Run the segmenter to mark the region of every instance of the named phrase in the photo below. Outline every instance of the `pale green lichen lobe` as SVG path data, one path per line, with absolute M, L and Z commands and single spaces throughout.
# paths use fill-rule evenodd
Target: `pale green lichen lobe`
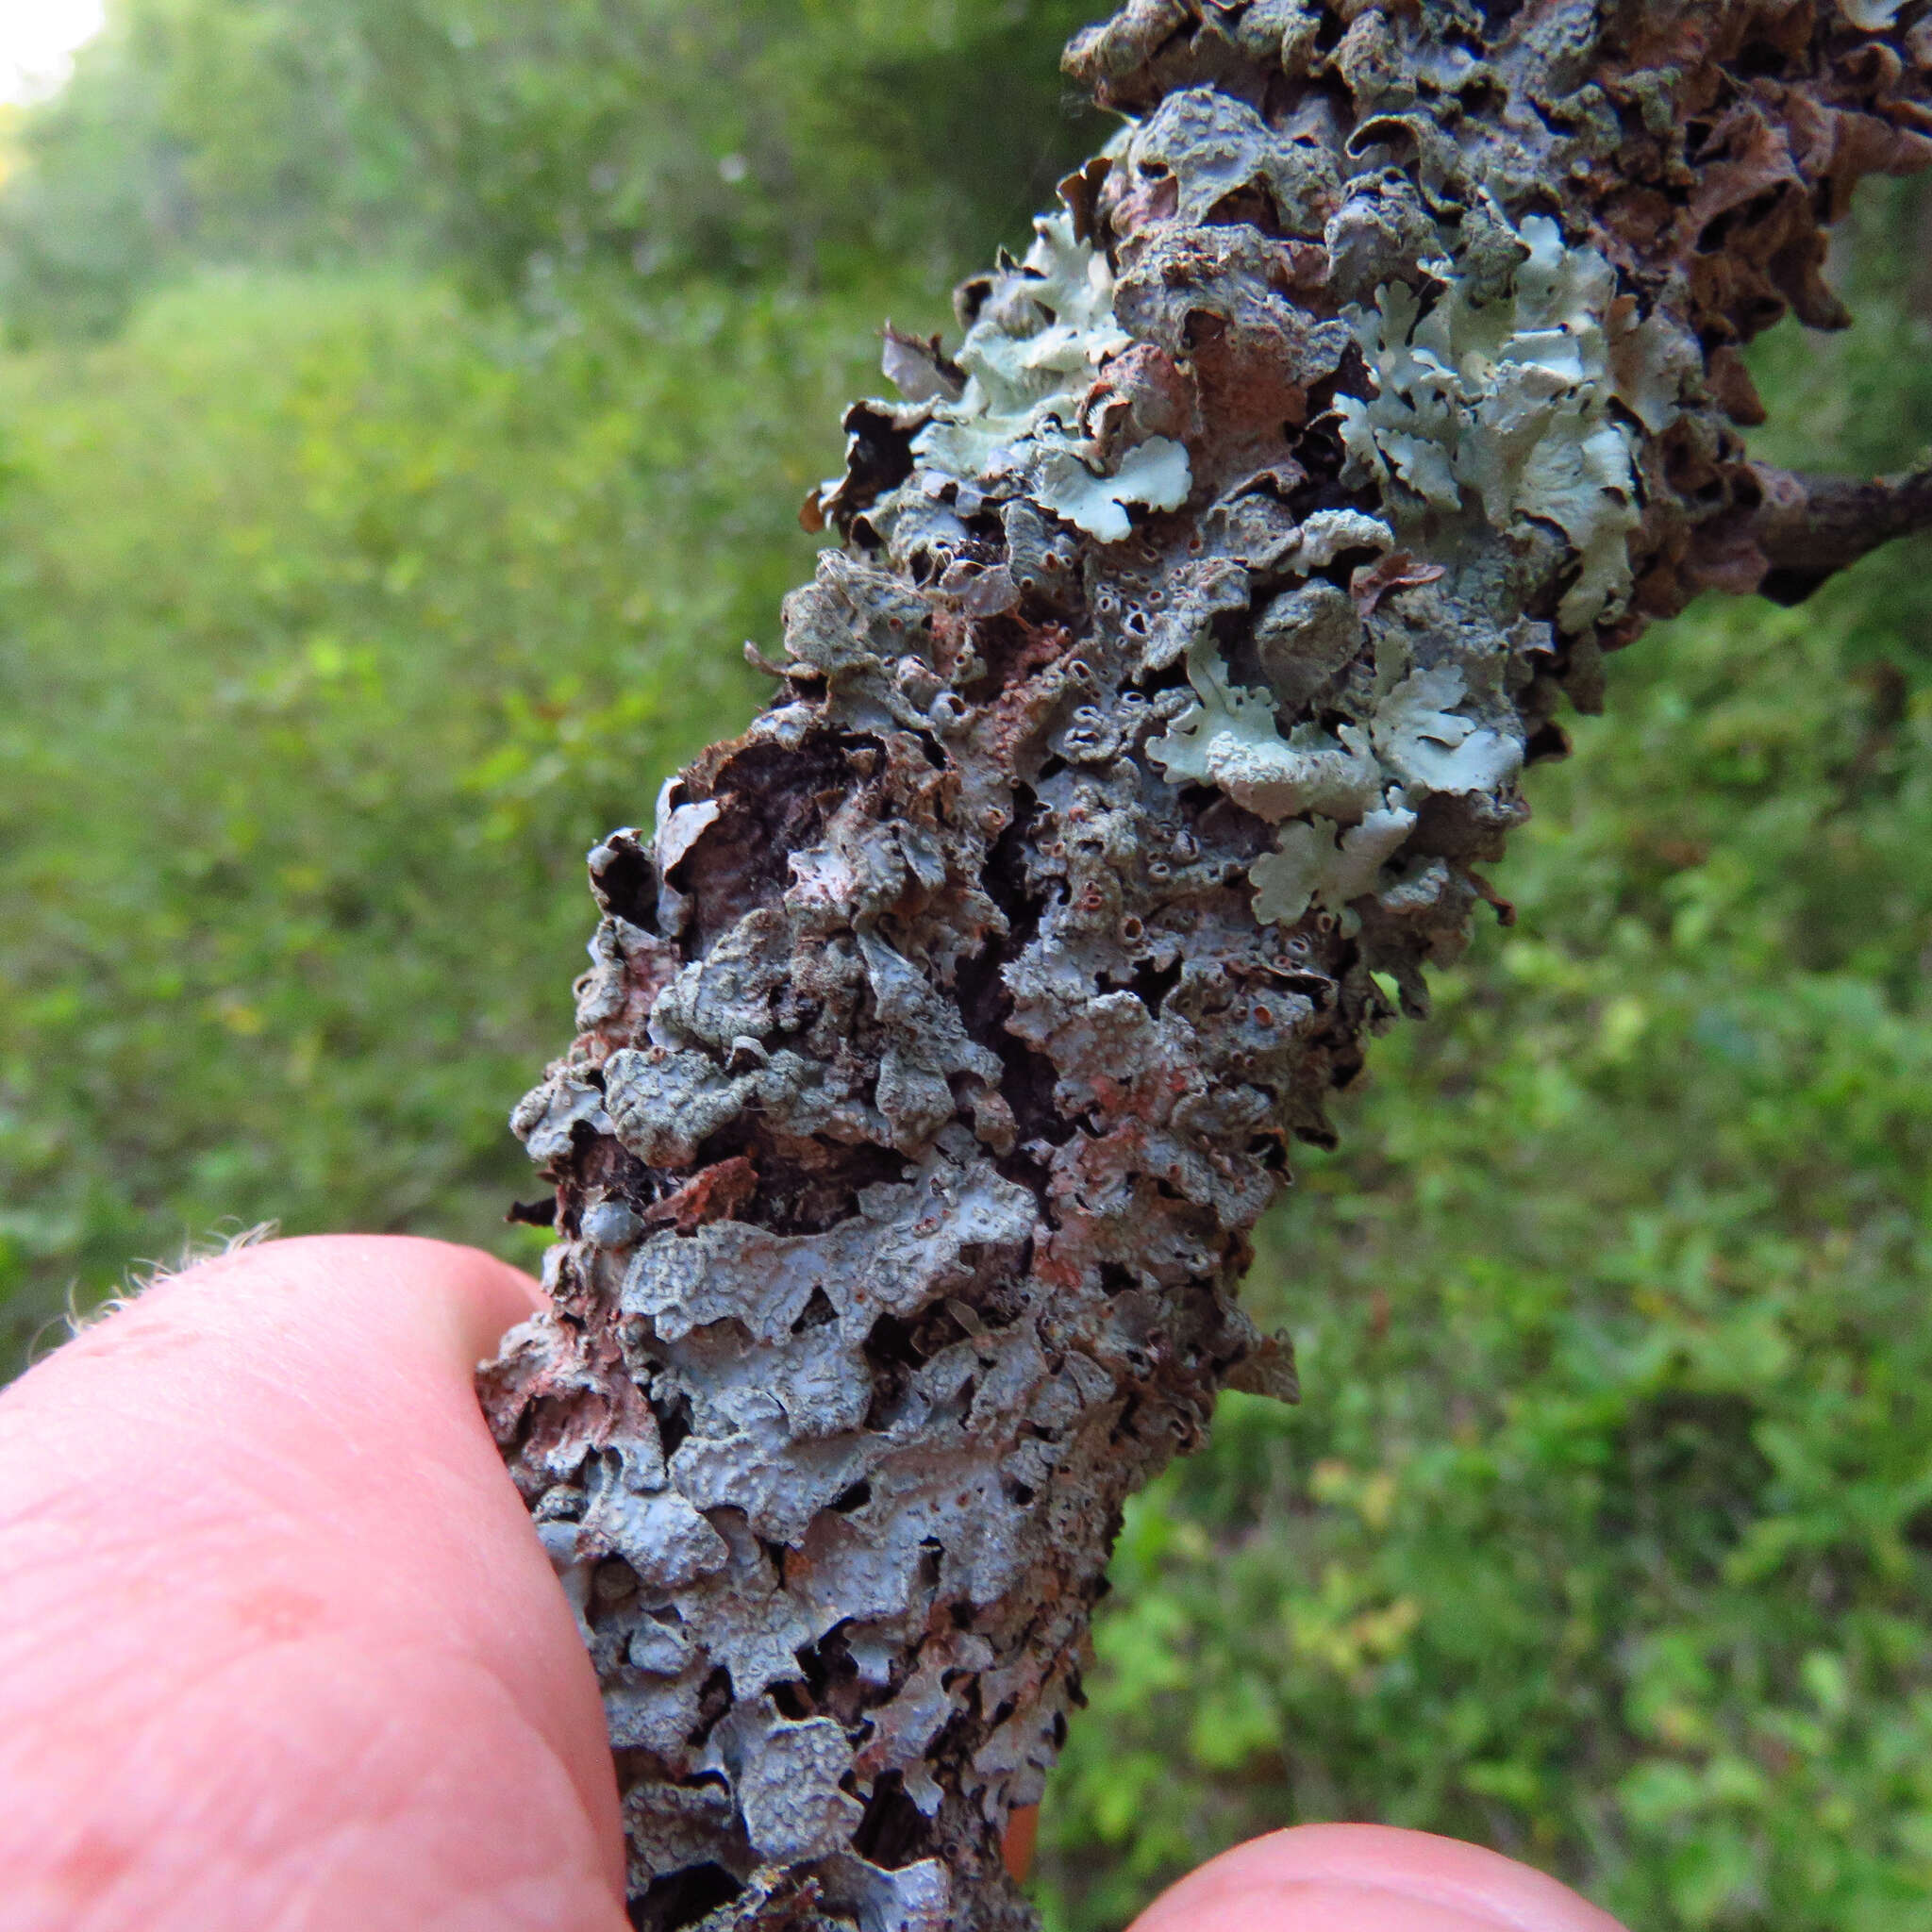
M 1578 571 L 1557 613 L 1565 630 L 1580 630 L 1621 609 L 1630 591 L 1629 539 L 1641 521 L 1636 475 L 1637 431 L 1611 408 L 1620 401 L 1637 422 L 1666 427 L 1674 403 L 1659 400 L 1669 377 L 1657 354 L 1640 357 L 1632 377 L 1638 402 L 1620 396 L 1610 367 L 1609 325 L 1618 285 L 1609 265 L 1593 247 L 1566 245 L 1557 222 L 1532 214 L 1516 234 L 1523 253 L 1507 297 L 1483 302 L 1453 261 L 1432 263 L 1441 289 L 1427 304 L 1404 283 L 1384 284 L 1374 309 L 1350 312 L 1376 388 L 1373 398 L 1343 397 L 1338 402 L 1350 465 L 1344 479 L 1376 484 L 1401 529 L 1477 509 L 1492 528 L 1506 533 L 1529 517 L 1556 524 L 1577 554 Z
M 1075 237 L 1069 215 L 1064 210 L 1036 223 L 1036 242 L 1022 265 L 1025 279 L 969 329 L 958 360 L 968 380 L 959 399 L 936 398 L 930 421 L 910 444 L 924 470 L 970 486 L 998 486 L 1014 478 L 1044 508 L 1102 542 L 1121 541 L 1132 529 L 1128 506 L 1178 510 L 1189 498 L 1191 479 L 1187 450 L 1171 438 L 1154 436 L 1122 452 L 1112 452 L 1084 425 L 1085 407 L 1095 377 L 1107 362 L 1134 344 L 1113 316 L 1113 278 L 1105 257 Z

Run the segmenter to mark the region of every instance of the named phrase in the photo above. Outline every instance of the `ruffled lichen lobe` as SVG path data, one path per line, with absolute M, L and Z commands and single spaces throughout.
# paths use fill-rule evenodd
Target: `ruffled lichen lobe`
M 1257 1336 L 1235 1301 L 1254 1223 L 1288 1180 L 1291 1141 L 1331 1142 L 1324 1101 L 1359 1072 L 1366 1034 L 1425 1003 L 1424 967 L 1455 958 L 1522 801 L 1524 766 L 1562 750 L 1558 699 L 1595 706 L 1602 656 L 1706 586 L 1756 587 L 1760 486 L 1739 432 L 1760 415 L 1737 348 L 1789 309 L 1820 327 L 1843 320 L 1820 276 L 1824 234 L 1859 175 L 1932 158 L 1929 0 L 1360 4 L 1362 0 L 1139 0 L 1070 48 L 1068 65 L 1125 125 L 1039 224 L 1031 250 L 961 288 L 958 351 L 889 329 L 885 362 L 901 398 L 854 406 L 846 470 L 806 511 L 841 540 L 787 604 L 778 694 L 749 729 L 665 785 L 652 829 L 617 832 L 591 857 L 599 924 L 572 1047 L 514 1119 L 558 1191 L 550 1311 L 514 1335 L 482 1381 L 492 1422 L 570 1594 L 604 1686 L 625 1803 L 638 1925 L 994 1927 L 1029 1922 L 999 1859 L 1008 1813 L 1037 1799 L 1079 1691 L 1084 1643 L 1124 1498 L 1201 1435 L 1224 1385 L 1293 1395 L 1287 1344 Z

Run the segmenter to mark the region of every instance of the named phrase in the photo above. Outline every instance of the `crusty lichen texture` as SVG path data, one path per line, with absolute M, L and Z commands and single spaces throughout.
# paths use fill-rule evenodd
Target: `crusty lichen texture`
M 1558 698 L 1595 705 L 1602 656 L 1706 586 L 1756 587 L 1761 488 L 1738 432 L 1760 414 L 1737 347 L 1790 309 L 1818 327 L 1844 320 L 1820 275 L 1824 234 L 1858 176 L 1931 158 L 1932 0 L 1139 0 L 1070 48 L 1067 67 L 1124 120 L 1025 253 L 961 289 L 957 351 L 889 331 L 886 366 L 901 395 L 850 411 L 848 467 L 806 513 L 841 540 L 786 605 L 777 695 L 749 729 L 665 785 L 651 829 L 617 832 L 591 857 L 599 924 L 574 1044 L 514 1120 L 558 1193 L 550 1311 L 514 1335 L 482 1380 L 491 1419 L 581 1621 L 608 1703 L 640 1926 L 993 1928 L 1030 1922 L 999 1860 L 1008 1812 L 1036 1800 L 1079 1694 L 1084 1643 L 1124 1498 L 1202 1434 L 1224 1385 L 1293 1394 L 1288 1344 L 1257 1336 L 1235 1300 L 1256 1220 L 1289 1180 L 1291 1142 L 1331 1141 L 1324 1101 L 1358 1073 L 1367 1033 L 1425 1005 L 1424 967 L 1454 958 L 1522 802 L 1523 767 L 1562 750 Z

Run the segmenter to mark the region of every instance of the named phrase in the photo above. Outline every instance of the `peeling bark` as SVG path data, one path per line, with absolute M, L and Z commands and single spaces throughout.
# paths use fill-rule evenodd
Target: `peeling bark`
M 1824 328 L 1847 319 L 1821 277 L 1824 235 L 1860 176 L 1932 159 L 1932 0 L 1137 0 L 1071 47 L 1066 64 L 1125 125 L 1040 225 L 1032 251 L 961 288 L 959 349 L 889 330 L 885 364 L 901 398 L 854 406 L 845 474 L 807 506 L 841 541 L 787 603 L 779 693 L 741 739 L 711 748 L 663 789 L 654 829 L 619 831 L 591 856 L 600 923 L 573 1045 L 513 1121 L 558 1191 L 548 1312 L 512 1336 L 481 1379 L 491 1419 L 578 1614 L 608 1698 L 640 1927 L 1021 1927 L 1031 1918 L 999 1859 L 1008 1812 L 1036 1800 L 1079 1692 L 1088 1623 L 1125 1496 L 1203 1434 L 1221 1387 L 1295 1393 L 1288 1341 L 1257 1336 L 1235 1301 L 1255 1222 L 1288 1179 L 1291 1141 L 1332 1142 L 1324 1100 L 1358 1073 L 1367 1034 L 1426 1007 L 1424 967 L 1453 959 L 1522 803 L 1522 767 L 1563 749 L 1558 700 L 1596 707 L 1602 658 L 1707 586 L 1777 593 L 1860 544 L 1892 511 L 1755 467 L 1738 429 L 1762 417 L 1738 348 L 1789 310 Z

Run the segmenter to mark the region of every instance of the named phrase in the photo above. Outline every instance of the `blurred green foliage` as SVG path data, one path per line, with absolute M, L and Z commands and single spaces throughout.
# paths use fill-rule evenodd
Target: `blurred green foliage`
M 1089 10 L 1077 0 L 112 0 L 108 32 L 82 53 L 69 87 L 26 122 L 20 172 L 0 196 L 0 308 L 17 341 L 93 335 L 117 327 L 144 288 L 211 259 L 329 264 L 382 251 L 445 267 L 477 291 L 555 301 L 558 282 L 599 266 L 647 275 L 773 276 L 828 289 L 870 281 L 889 255 L 941 284 L 1013 235 L 1093 144 L 1100 119 L 1063 92 L 1056 54 Z
M 546 341 L 476 318 L 438 289 L 389 278 L 212 277 L 154 301 L 111 346 L 0 359 L 0 420 L 8 424 L 16 476 L 0 520 L 0 1276 L 16 1326 L 42 1319 L 70 1274 L 89 1292 L 114 1281 L 130 1254 L 165 1253 L 217 1217 L 489 1234 L 527 1169 L 503 1128 L 504 1108 L 564 1037 L 587 925 L 581 855 L 607 828 L 647 817 L 661 774 L 752 708 L 755 689 L 737 640 L 773 633 L 778 598 L 810 558 L 792 513 L 871 344 L 856 315 L 790 295 L 686 287 L 641 311 Z
M 1020 240 L 1035 159 L 1066 141 L 1046 51 L 1081 8 L 511 6 L 508 0 L 131 0 L 67 92 L 29 120 L 24 165 L 0 193 L 10 352 L 0 364 L 0 1306 L 9 1361 L 60 1313 L 225 1222 L 417 1229 L 538 1252 L 500 1213 L 530 1182 L 503 1114 L 568 1029 L 568 987 L 591 921 L 580 855 L 608 827 L 647 816 L 659 778 L 758 700 L 739 640 L 774 641 L 777 596 L 809 566 L 792 508 L 838 456 L 838 405 L 872 386 L 877 317 L 937 326 L 946 280 L 997 234 Z M 1924 542 L 1870 560 L 1805 608 L 1704 607 L 1613 662 L 1607 717 L 1578 723 L 1576 758 L 1531 774 L 1538 817 L 1495 877 L 1521 915 L 1438 981 L 1438 1017 L 1381 1041 L 1336 1156 L 1303 1156 L 1294 1193 L 1266 1226 L 1250 1298 L 1298 1339 L 1307 1396 L 1298 1411 L 1226 1397 L 1211 1445 L 1133 1508 L 1098 1631 L 1091 1706 L 1048 1799 L 1039 1892 L 1063 1932 L 1116 1927 L 1163 1880 L 1236 1837 L 1304 1818 L 1372 1816 L 1468 1835 L 1564 1873 L 1647 1932 L 1916 1932 L 1932 1927 L 1932 639 Z M 1909 461 L 1932 437 L 1924 195 L 1874 192 L 1845 262 L 1861 325 L 1824 344 L 1779 332 L 1759 346 L 1776 458 L 1864 468 Z

